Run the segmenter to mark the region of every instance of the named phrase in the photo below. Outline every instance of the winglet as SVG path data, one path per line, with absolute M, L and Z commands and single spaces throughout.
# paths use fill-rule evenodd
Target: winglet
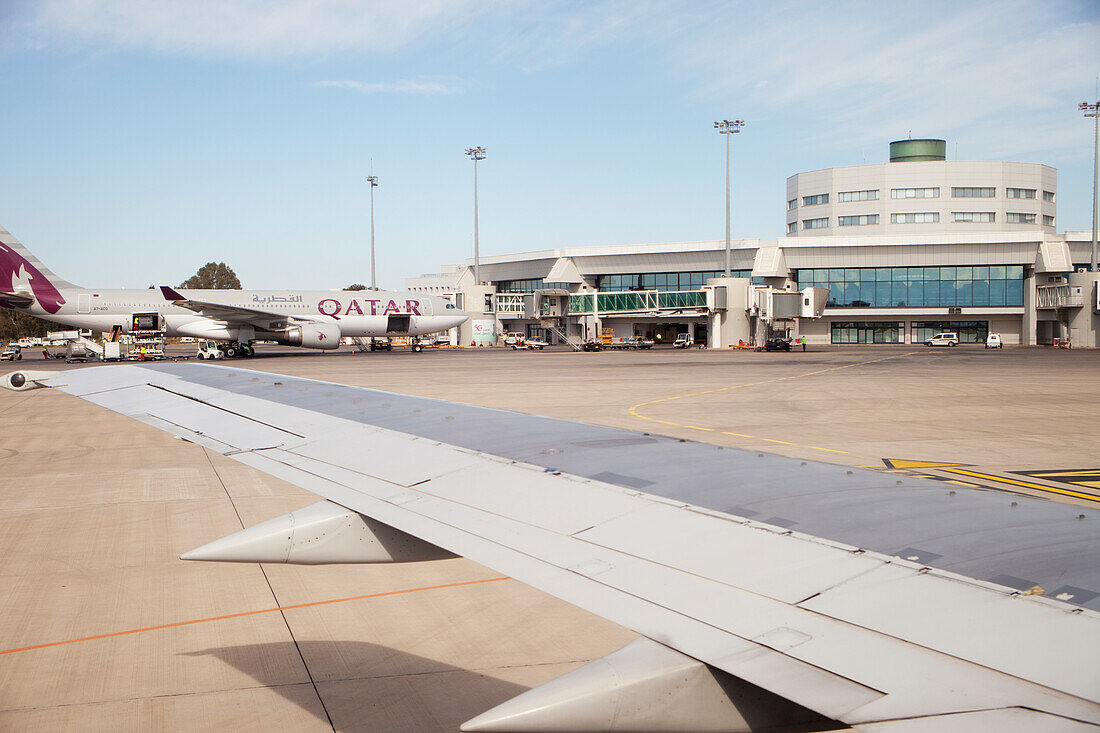
M 183 301 L 188 299 L 183 296 L 171 287 L 169 286 L 160 286 L 160 289 L 165 299 L 171 301 Z

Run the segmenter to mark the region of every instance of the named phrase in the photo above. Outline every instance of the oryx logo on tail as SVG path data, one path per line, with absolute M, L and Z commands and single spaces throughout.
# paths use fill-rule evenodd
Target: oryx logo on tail
M 6 291 L 10 293 L 30 292 L 46 312 L 55 315 L 66 301 L 54 285 L 33 265 L 17 252 L 6 245 L 0 243 L 0 291 Z

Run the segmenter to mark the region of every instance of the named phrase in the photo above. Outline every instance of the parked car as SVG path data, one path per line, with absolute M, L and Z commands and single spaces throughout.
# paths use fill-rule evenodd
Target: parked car
M 518 332 L 510 332 L 505 334 L 505 344 L 509 346 L 514 346 L 518 343 L 521 343 L 525 338 L 525 334 Z
M 782 338 L 772 338 L 765 341 L 764 348 L 765 351 L 784 351 L 789 352 L 791 349 L 791 344 L 789 340 Z
M 929 347 L 936 346 L 946 346 L 953 347 L 958 345 L 959 341 L 958 334 L 954 332 L 944 332 L 936 334 L 929 339 L 925 340 L 924 345 Z
M 0 360 L 15 361 L 22 359 L 21 348 L 17 343 L 11 343 L 0 352 Z
M 692 342 L 691 336 L 685 332 L 678 335 L 673 343 L 673 348 L 687 348 L 691 346 Z
M 1003 348 L 1003 342 L 1001 336 L 995 333 L 990 333 L 987 337 L 985 345 L 986 349 L 993 348 Z

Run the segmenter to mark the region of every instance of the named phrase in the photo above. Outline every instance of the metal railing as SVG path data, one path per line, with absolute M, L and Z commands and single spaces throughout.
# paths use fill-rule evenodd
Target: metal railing
M 1084 297 L 1079 286 L 1061 285 L 1052 285 L 1050 286 L 1038 286 L 1037 291 L 1037 300 L 1036 307 L 1040 309 L 1050 309 L 1070 307 L 1084 307 Z

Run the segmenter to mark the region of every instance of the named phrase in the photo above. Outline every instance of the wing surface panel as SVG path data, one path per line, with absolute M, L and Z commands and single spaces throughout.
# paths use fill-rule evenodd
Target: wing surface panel
M 142 367 L 176 374 L 189 385 L 228 389 L 272 403 L 401 432 L 610 483 L 702 507 L 790 527 L 809 534 L 891 555 L 918 558 L 921 563 L 986 580 L 1013 581 L 1021 590 L 1037 585 L 1056 595 L 1073 595 L 1067 601 L 1100 611 L 1100 536 L 1089 522 L 1076 520 L 1080 513 L 1100 519 L 1100 512 L 1024 496 L 1013 496 L 870 471 L 827 465 L 604 427 L 297 378 L 196 365 L 177 364 Z

